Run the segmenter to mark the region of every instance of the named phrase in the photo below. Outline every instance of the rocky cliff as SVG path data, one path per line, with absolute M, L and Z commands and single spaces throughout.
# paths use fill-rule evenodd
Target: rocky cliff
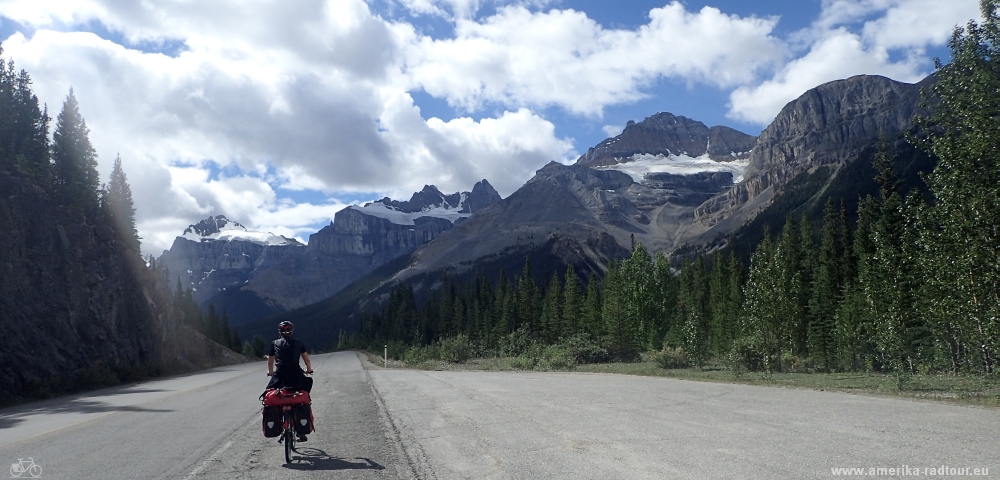
M 148 269 L 138 254 L 129 250 L 110 226 L 87 223 L 83 216 L 72 214 L 55 204 L 45 191 L 32 183 L 0 171 L 0 267 L 0 334 L 6 344 L 0 351 L 0 390 L 15 397 L 32 394 L 66 392 L 159 371 L 175 371 L 227 362 L 218 346 L 206 341 L 178 341 L 187 332 L 178 313 L 173 311 L 165 281 L 158 273 Z M 230 361 L 240 360 L 230 353 Z
M 300 307 L 323 300 L 366 273 L 393 259 L 409 253 L 463 221 L 474 213 L 500 200 L 500 195 L 484 180 L 475 185 L 471 192 L 461 192 L 445 195 L 433 186 L 426 186 L 407 201 L 398 201 L 387 198 L 364 205 L 350 206 L 337 213 L 331 223 L 310 237 L 307 246 L 290 239 L 259 232 L 251 232 L 222 216 L 206 219 L 188 228 L 158 260 L 169 269 L 172 285 L 179 277 L 183 287 L 195 288 L 195 300 L 204 305 L 211 304 L 221 311 L 224 307 L 235 325 L 281 311 Z
M 415 251 L 413 264 L 395 277 L 398 282 L 437 270 L 460 271 L 529 243 L 541 244 L 554 237 L 573 239 L 581 244 L 604 233 L 626 247 L 634 237 L 653 251 L 670 252 L 683 245 L 714 242 L 727 237 L 773 201 L 775 191 L 797 175 L 825 165 L 834 167 L 857 159 L 862 151 L 869 150 L 881 134 L 896 138 L 912 127 L 922 84 L 907 84 L 876 76 L 861 76 L 821 85 L 789 103 L 757 139 L 723 127 L 706 128 L 702 123 L 663 112 L 636 123 L 630 122 L 623 133 L 590 149 L 572 167 L 553 163 L 541 169 L 522 188 L 492 208 Z
M 722 126 L 708 127 L 701 122 L 664 112 L 649 117 L 638 123 L 630 121 L 620 135 L 605 140 L 590 149 L 577 160 L 576 164 L 593 167 L 606 166 L 629 161 L 634 155 L 685 155 L 691 157 L 700 157 L 707 154 L 714 161 L 728 161 L 747 158 L 756 141 L 756 137 Z
M 698 208 L 695 214 L 702 223 L 713 224 L 733 214 L 735 210 L 764 193 L 769 187 L 782 185 L 797 175 L 823 165 L 837 165 L 855 159 L 864 149 L 869 147 L 882 135 L 894 137 L 912 128 L 914 115 L 918 110 L 921 89 L 933 80 L 929 78 L 918 84 L 903 83 L 879 76 L 861 75 L 824 84 L 808 91 L 784 107 L 773 121 L 761 134 L 750 155 L 744 181 Z

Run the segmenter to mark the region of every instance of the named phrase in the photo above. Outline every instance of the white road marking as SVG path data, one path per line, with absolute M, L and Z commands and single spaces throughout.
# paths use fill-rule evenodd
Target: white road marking
M 203 462 L 186 476 L 183 480 L 189 480 L 193 478 L 199 474 L 209 463 L 214 461 L 224 452 L 229 448 L 230 448 L 233 442 L 229 441 L 210 456 Z

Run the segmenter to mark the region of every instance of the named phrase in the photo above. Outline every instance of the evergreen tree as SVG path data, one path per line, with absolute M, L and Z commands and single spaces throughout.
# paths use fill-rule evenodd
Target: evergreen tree
M 577 276 L 573 265 L 569 263 L 565 275 L 565 282 L 563 290 L 562 319 L 562 325 L 563 327 L 562 336 L 568 338 L 580 332 L 582 305 L 583 298 L 580 291 L 579 280 Z
M 679 286 L 679 280 L 672 272 L 669 261 L 661 251 L 656 253 L 653 268 L 653 280 L 655 284 L 654 300 L 655 304 L 655 323 L 650 335 L 649 343 L 652 349 L 662 348 L 673 330 L 677 330 L 673 334 L 679 339 L 671 346 L 675 347 L 680 346 L 680 329 L 675 327 L 674 321 L 677 316 L 677 309 Z
M 101 201 L 104 213 L 114 228 L 130 250 L 140 254 L 140 238 L 136 229 L 135 210 L 132 198 L 132 193 L 122 166 L 120 154 L 115 160 L 108 185 L 103 191 Z
M 54 190 L 59 203 L 94 220 L 98 209 L 98 196 L 99 178 L 97 170 L 97 155 L 89 140 L 89 131 L 79 109 L 72 87 L 58 116 L 52 144 L 52 159 L 54 171 Z
M 982 26 L 971 20 L 965 28 L 956 29 L 950 41 L 951 64 L 936 63 L 936 81 L 931 87 L 926 100 L 934 114 L 919 122 L 926 136 L 916 141 L 920 146 L 937 157 L 939 163 L 925 179 L 936 200 L 926 211 L 923 221 L 925 228 L 919 240 L 924 251 L 922 275 L 927 284 L 927 311 L 939 336 L 956 345 L 949 346 L 952 368 L 991 373 L 995 371 L 1000 342 L 1000 228 L 1000 138 L 1000 41 L 1000 0 L 981 0 Z
M 812 296 L 809 306 L 811 321 L 808 332 L 809 354 L 817 368 L 828 370 L 834 365 L 836 351 L 834 333 L 836 328 L 834 319 L 838 308 L 842 292 L 841 285 L 843 259 L 839 247 L 841 243 L 838 238 L 838 219 L 832 199 L 828 199 L 824 212 L 824 220 L 821 232 L 821 241 L 818 262 L 812 285 Z
M 710 342 L 709 329 L 710 315 L 708 310 L 709 290 L 709 284 L 705 269 L 703 258 L 699 256 L 693 261 L 685 262 L 682 266 L 681 271 L 680 290 L 678 295 L 677 312 L 679 316 L 678 324 L 681 328 L 681 334 L 685 350 L 693 362 L 700 367 L 706 359 Z
M 557 273 L 553 272 L 553 275 L 547 287 L 544 295 L 540 321 L 543 341 L 550 343 L 556 343 L 562 334 L 563 330 L 561 319 L 562 292 L 560 286 L 560 281 Z
M 32 91 L 30 76 L 23 70 L 17 71 L 13 61 L 9 60 L 4 68 L 4 61 L 0 58 L 0 169 L 29 178 L 43 188 L 48 189 L 50 185 L 50 160 L 48 134 L 49 120 L 47 109 L 40 109 L 38 99 Z
M 741 336 L 746 339 L 747 346 L 761 357 L 765 371 L 772 372 L 779 368 L 780 350 L 782 340 L 781 327 L 784 322 L 783 316 L 786 309 L 781 293 L 782 287 L 782 274 L 780 264 L 777 260 L 774 244 L 771 240 L 769 231 L 766 227 L 764 238 L 752 254 L 747 281 L 743 291 L 744 302 L 741 311 Z
M 635 326 L 630 323 L 630 318 L 627 311 L 626 287 L 620 265 L 613 263 L 605 276 L 603 284 L 603 302 L 601 316 L 604 322 L 604 342 L 612 356 L 621 360 L 630 360 L 638 354 L 639 346 L 635 341 Z
M 602 338 L 603 332 L 603 301 L 601 294 L 599 281 L 595 273 L 591 273 L 588 280 L 586 296 L 583 307 L 582 316 L 583 325 L 582 330 L 589 335 L 591 339 L 596 341 Z

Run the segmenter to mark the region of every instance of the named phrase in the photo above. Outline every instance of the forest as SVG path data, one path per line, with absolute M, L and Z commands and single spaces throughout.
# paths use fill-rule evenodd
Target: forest
M 913 374 L 940 372 L 995 374 L 1000 343 L 1000 93 L 1000 25 L 994 8 L 983 8 L 984 22 L 956 29 L 950 42 L 951 60 L 936 63 L 936 81 L 924 94 L 923 106 L 931 113 L 917 119 L 918 128 L 905 139 L 937 159 L 933 171 L 923 177 L 927 192 L 903 191 L 893 173 L 893 159 L 885 138 L 873 163 L 880 194 L 860 199 L 856 212 L 846 212 L 845 201 L 826 203 L 824 219 L 816 225 L 807 218 L 788 218 L 777 236 L 767 229 L 745 265 L 729 247 L 686 260 L 678 271 L 662 253 L 652 254 L 633 241 L 631 257 L 611 264 L 603 277 L 580 278 L 571 267 L 542 286 L 533 279 L 530 262 L 513 278 L 505 272 L 492 284 L 482 275 L 463 285 L 442 274 L 438 291 L 419 306 L 409 285 L 395 289 L 380 311 L 364 316 L 357 333 L 341 333 L 339 348 L 364 348 L 380 352 L 386 344 L 390 357 L 415 362 L 431 357 L 454 361 L 491 356 L 529 357 L 556 367 L 596 361 L 629 361 L 648 355 L 665 367 L 722 365 L 736 372 L 880 372 L 893 375 L 901 382 Z
M 55 128 L 50 137 L 50 118 L 47 107 L 40 104 L 31 87 L 31 76 L 24 70 L 18 70 L 12 60 L 0 61 L 0 171 L 22 180 L 44 191 L 63 211 L 66 216 L 82 220 L 90 226 L 103 225 L 110 227 L 130 252 L 140 256 L 141 239 L 137 231 L 132 193 L 120 156 L 115 159 L 107 184 L 101 183 L 97 167 L 97 153 L 89 139 L 89 131 L 74 92 L 71 88 L 56 119 Z M 176 309 L 185 313 L 185 323 L 214 341 L 235 350 L 245 346 L 230 328 L 225 311 L 220 315 L 213 310 L 204 313 L 191 299 L 191 295 L 178 289 L 174 301 Z M 158 268 L 151 254 L 146 263 L 153 271 Z

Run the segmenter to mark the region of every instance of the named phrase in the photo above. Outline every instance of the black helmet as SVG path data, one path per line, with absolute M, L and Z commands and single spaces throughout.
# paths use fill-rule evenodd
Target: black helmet
M 284 321 L 279 324 L 278 328 L 279 332 L 282 336 L 291 335 L 294 329 L 294 325 L 289 321 Z

